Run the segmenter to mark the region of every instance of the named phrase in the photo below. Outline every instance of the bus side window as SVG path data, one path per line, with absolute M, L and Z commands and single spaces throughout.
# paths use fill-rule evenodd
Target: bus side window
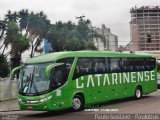
M 121 68 L 120 70 L 121 66 L 121 59 L 119 58 L 110 58 L 109 63 L 110 67 L 109 65 L 110 69 L 110 72 L 120 72 Z
M 109 59 L 107 58 L 105 58 L 105 73 L 108 73 L 109 71 Z
M 127 58 L 127 71 L 131 72 L 136 71 L 135 67 L 136 69 L 135 64 L 135 59 L 133 58 Z
M 145 61 L 145 66 L 146 70 L 150 70 L 149 71 L 154 69 L 155 67 L 155 59 L 153 58 L 146 58 Z
M 59 86 L 61 85 L 66 82 L 63 80 L 63 70 L 59 69 L 56 69 L 55 67 L 54 76 L 54 84 L 52 85 Z
M 74 60 L 74 58 L 63 58 L 65 59 L 61 59 L 56 62 L 59 63 L 64 63 L 65 75 L 65 79 L 64 77 L 65 80 L 63 81 L 66 81 L 68 77 L 70 71 Z
M 128 69 L 128 59 L 126 58 L 122 58 L 122 69 L 125 73 Z
M 92 62 L 90 58 L 79 58 L 77 62 L 76 69 L 75 70 L 73 79 L 75 79 L 81 76 L 82 76 L 86 75 L 91 74 L 92 68 Z
M 105 58 L 95 58 L 91 61 L 93 61 L 92 65 L 93 69 L 92 67 L 93 73 L 97 74 L 101 74 L 105 73 L 105 67 L 106 65 Z
M 135 61 L 135 71 L 145 71 L 145 62 L 143 58 L 136 58 Z
M 134 67 L 135 62 L 134 64 L 134 59 L 132 58 L 122 58 L 122 71 L 125 72 L 131 72 L 135 71 L 135 65 Z

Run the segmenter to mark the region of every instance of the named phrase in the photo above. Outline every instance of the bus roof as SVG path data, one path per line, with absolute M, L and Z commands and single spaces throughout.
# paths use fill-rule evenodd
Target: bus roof
M 154 56 L 149 55 L 145 55 L 129 54 L 116 52 L 108 51 L 73 51 L 71 52 L 60 52 L 50 53 L 42 55 L 35 57 L 32 58 L 26 61 L 26 64 L 42 63 L 46 62 L 50 62 L 58 60 L 63 58 L 74 57 L 131 57 L 144 58 L 142 57 L 147 58 L 152 58 L 150 57 L 154 58 Z

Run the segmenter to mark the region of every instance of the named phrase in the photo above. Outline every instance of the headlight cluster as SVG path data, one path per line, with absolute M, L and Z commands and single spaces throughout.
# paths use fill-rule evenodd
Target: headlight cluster
M 39 103 L 44 102 L 52 98 L 52 96 L 48 96 L 48 97 L 43 98 L 39 100 L 32 101 L 28 101 L 27 99 L 27 101 L 25 100 L 23 101 L 22 99 L 18 98 L 18 101 L 21 102 L 22 102 L 26 104 L 35 104 Z
M 39 100 L 40 102 L 44 102 L 52 98 L 52 96 L 48 96 L 50 97 L 43 98 Z
M 18 101 L 21 102 L 23 100 L 19 98 L 18 97 Z

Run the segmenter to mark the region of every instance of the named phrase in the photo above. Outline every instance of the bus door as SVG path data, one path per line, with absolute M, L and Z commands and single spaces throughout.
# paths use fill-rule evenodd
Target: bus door
M 68 81 L 70 81 L 69 76 L 70 71 L 73 63 L 74 58 L 63 58 L 65 59 L 58 60 L 57 63 L 62 63 L 62 65 L 60 66 L 55 67 L 55 68 L 53 72 L 53 85 L 56 85 L 57 86 L 56 93 L 57 98 L 62 102 L 60 103 L 68 103 L 63 105 L 67 105 L 70 102 L 68 98 L 71 98 L 71 93 L 72 93 L 71 89 L 71 85 L 69 84 L 72 83 Z

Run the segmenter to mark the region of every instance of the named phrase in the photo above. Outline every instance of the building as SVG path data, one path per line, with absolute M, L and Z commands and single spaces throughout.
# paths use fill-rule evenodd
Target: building
M 132 45 L 131 43 L 130 49 L 133 51 L 153 51 L 160 50 L 160 6 L 153 6 L 155 7 L 147 6 L 143 6 L 139 8 L 135 7 L 136 8 L 131 8 L 130 12 L 131 14 L 130 28 L 131 32 L 131 39 Z
M 130 41 L 128 44 L 124 45 L 119 45 L 118 51 L 121 52 L 122 52 L 129 51 L 127 52 L 133 53 L 135 51 L 131 51 L 130 48 L 132 46 L 132 42 Z
M 106 28 L 104 24 L 103 23 L 102 28 L 94 28 L 95 31 L 101 35 L 103 35 L 105 37 L 105 41 L 102 41 L 100 38 L 96 39 L 95 40 L 95 45 L 98 49 L 99 50 L 104 50 L 117 51 L 118 49 L 118 37 L 116 35 L 112 34 L 109 28 Z
M 50 53 L 52 50 L 51 43 L 46 39 L 44 39 L 44 53 Z

